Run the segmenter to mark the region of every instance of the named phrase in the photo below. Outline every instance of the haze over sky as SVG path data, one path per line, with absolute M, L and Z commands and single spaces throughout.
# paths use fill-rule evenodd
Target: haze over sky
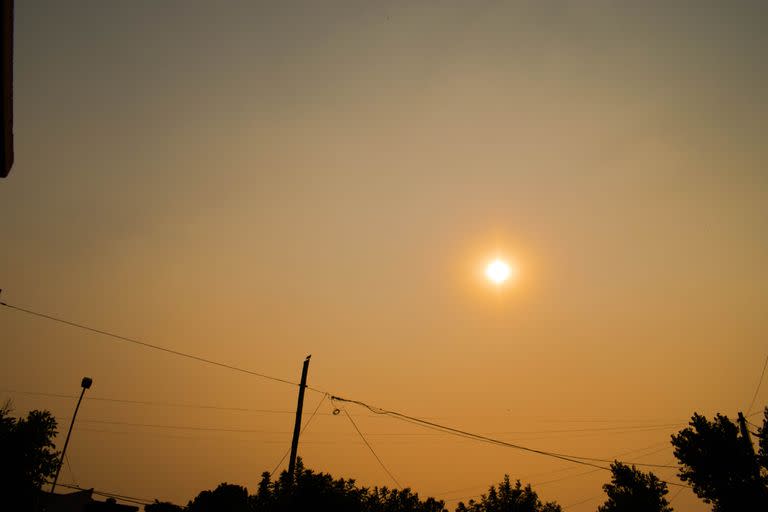
M 768 232 L 766 4 L 761 2 L 134 2 L 16 1 L 15 52 L 15 166 L 0 186 L 0 280 L 3 301 L 296 382 L 305 355 L 312 354 L 308 383 L 336 394 L 541 449 L 590 456 L 663 464 L 674 462 L 668 440 L 694 412 L 735 414 L 749 406 L 768 347 Z M 255 490 L 261 471 L 272 470 L 289 446 L 297 388 L 149 350 L 0 308 L 0 398 L 13 397 L 16 413 L 46 407 L 61 421 L 60 447 L 76 400 L 14 393 L 8 390 L 75 395 L 83 375 L 95 379 L 87 396 L 282 411 L 277 413 L 84 401 L 61 480 L 138 497 L 185 501 L 225 480 Z M 449 501 L 479 494 L 507 474 L 533 483 L 540 496 L 579 511 L 596 509 L 609 474 L 565 462 L 443 435 L 347 406 L 381 458 L 404 486 Z M 302 439 L 299 452 L 309 467 L 375 485 L 393 485 L 346 419 L 325 402 Z M 496 289 L 482 278 L 482 265 L 499 254 L 516 262 L 521 274 L 514 285 Z M 703 512 L 707 507 L 685 489 L 671 504 L 679 511 Z M 305 419 L 322 397 L 310 391 L 305 406 Z M 758 394 L 755 411 L 768 402 L 768 384 Z M 675 469 L 658 469 L 657 476 L 675 481 Z

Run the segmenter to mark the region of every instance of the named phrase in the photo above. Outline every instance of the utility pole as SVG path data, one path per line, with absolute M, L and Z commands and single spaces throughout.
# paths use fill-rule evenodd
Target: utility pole
M 304 361 L 299 389 L 297 408 L 289 462 L 288 473 L 292 482 L 294 478 L 295 465 L 299 438 L 301 427 L 301 423 L 304 397 L 309 363 L 311 355 L 308 355 Z
M 738 412 L 738 422 L 741 434 L 748 449 L 753 457 L 755 456 L 754 447 L 750 435 L 748 428 L 747 430 L 746 420 L 742 412 Z
M 68 432 L 59 462 L 51 488 L 50 493 L 53 494 L 66 453 L 67 448 L 78 411 L 86 389 L 90 388 L 92 384 L 92 379 L 88 377 L 84 377 L 81 382 L 82 391 L 76 406 Z

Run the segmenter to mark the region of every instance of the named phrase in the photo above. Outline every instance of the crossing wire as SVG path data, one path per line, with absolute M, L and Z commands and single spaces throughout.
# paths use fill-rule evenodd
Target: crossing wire
M 294 414 L 296 411 L 286 410 L 262 409 L 257 409 L 241 407 L 231 407 L 210 405 L 173 402 L 138 400 L 112 398 L 108 397 L 101 397 L 85 396 L 83 401 L 95 401 L 135 405 L 140 405 L 164 407 L 193 408 L 228 411 L 247 412 L 282 414 Z M 5 393 L 68 399 L 78 399 L 78 395 L 21 390 L 2 388 L 0 392 Z
M 294 386 L 299 386 L 299 384 L 288 380 L 224 363 L 150 343 L 104 330 L 91 327 L 80 323 L 74 322 L 50 315 L 13 305 L 0 301 L 0 305 L 14 310 L 84 330 L 148 348 L 168 353 L 200 362 L 220 367 L 258 377 Z
M 295 414 L 295 410 L 265 409 L 241 407 L 223 406 L 207 404 L 202 404 L 178 402 L 158 401 L 125 399 L 109 397 L 85 396 L 83 401 L 93 401 L 133 405 L 165 407 L 189 408 L 224 411 L 245 412 L 272 414 Z M 80 395 L 59 393 L 53 393 L 34 391 L 5 388 L 0 388 L 0 393 L 18 394 L 24 395 L 68 399 L 78 399 Z M 321 413 L 317 415 L 326 416 L 331 416 L 331 413 Z M 642 428 L 640 426 L 626 428 Z M 368 417 L 375 417 L 373 414 Z
M 361 401 L 349 399 L 337 396 L 331 396 L 332 400 L 343 402 L 352 403 L 366 408 L 372 412 L 379 414 L 386 415 L 425 427 L 439 430 L 457 436 L 528 452 L 538 454 L 600 469 L 611 471 L 610 467 L 598 464 L 597 462 L 610 463 L 614 462 L 606 459 L 576 456 L 547 451 L 507 442 L 486 436 L 450 427 L 397 412 L 372 406 Z M 671 468 L 676 468 L 676 466 L 655 464 L 648 464 L 632 462 L 626 462 L 637 466 Z M 665 481 L 665 483 L 675 486 L 689 487 L 688 485 Z
M 594 473 L 600 471 L 599 467 L 579 473 L 572 474 L 548 480 L 532 482 L 530 485 L 536 487 L 566 480 Z M 482 496 L 482 493 L 469 496 L 465 496 L 460 498 L 447 498 L 443 500 L 447 502 L 464 501 Z M 651 447 L 656 447 L 660 443 L 657 443 L 648 447 L 632 450 L 618 454 L 616 457 L 627 454 L 646 450 Z M 451 491 L 437 494 L 439 496 L 465 490 L 476 490 L 482 486 L 476 486 L 474 487 Z M 669 448 L 665 446 L 639 456 L 644 457 L 655 454 Z M 573 466 L 556 470 L 553 472 L 561 472 L 571 470 L 575 467 Z M 542 474 L 551 474 L 553 471 L 549 471 Z M 483 486 L 484 490 L 488 486 Z
M 606 427 L 548 430 L 510 431 L 482 432 L 487 435 L 510 434 L 543 434 L 599 432 L 603 435 L 622 434 L 658 430 L 685 424 L 686 423 L 667 423 L 663 424 L 625 425 Z M 284 414 L 295 414 L 294 410 L 259 409 L 240 407 L 226 407 L 213 405 L 159 401 L 153 401 L 122 399 L 106 397 L 90 397 L 86 396 L 83 400 L 134 405 L 142 405 L 164 407 L 196 408 L 208 410 Z M 77 399 L 78 395 L 20 390 L 0 388 L 0 393 L 6 393 L 67 399 Z M 440 435 L 425 433 L 420 434 L 404 433 L 369 433 L 368 436 L 402 436 L 406 437 Z M 131 426 L 142 426 L 162 428 L 173 428 L 195 430 L 196 427 L 167 425 L 136 424 Z M 330 412 L 317 412 L 318 416 L 333 416 Z M 366 417 L 380 417 L 382 416 L 370 414 Z
M 749 406 L 746 413 L 748 416 L 751 411 L 760 390 L 766 370 L 768 366 L 768 355 L 766 355 L 765 361 L 753 396 Z
M 312 414 L 300 431 L 300 434 L 303 434 L 308 427 L 312 420 L 315 416 L 328 395 L 326 393 L 320 401 L 314 410 Z M 270 478 L 276 472 L 290 452 L 290 448 L 289 448 L 275 467 L 270 473 Z
M 69 455 L 65 453 L 64 457 L 71 477 L 73 481 L 77 484 L 77 480 L 78 480 L 75 475 L 71 465 Z
M 368 448 L 376 459 L 380 465 L 393 481 L 394 481 L 398 488 L 402 488 L 401 484 L 398 481 L 376 453 L 359 428 L 352 417 L 345 408 L 342 408 L 344 412 L 363 441 Z

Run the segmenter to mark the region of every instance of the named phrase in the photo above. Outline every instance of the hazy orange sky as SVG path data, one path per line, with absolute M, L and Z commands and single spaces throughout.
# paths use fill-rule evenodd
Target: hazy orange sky
M 312 353 L 309 384 L 337 394 L 541 449 L 658 464 L 673 462 L 669 439 L 694 412 L 735 414 L 749 407 L 768 347 L 768 146 L 765 142 L 768 114 L 767 8 L 760 2 L 139 2 L 48 2 L 16 1 L 15 52 L 15 166 L 0 186 L 0 284 L 3 301 L 296 382 L 305 356 Z M 290 444 L 296 388 L 138 347 L 0 308 L 0 398 L 12 397 L 17 414 L 44 407 L 60 418 L 61 444 L 76 400 L 18 392 L 77 395 L 81 376 L 95 379 L 87 397 L 246 408 L 242 411 L 85 400 L 80 412 L 60 481 L 129 495 L 185 502 L 224 480 L 255 490 L 261 471 L 273 469 Z M 532 482 L 539 495 L 577 512 L 596 509 L 609 474 L 552 459 L 434 433 L 347 406 L 379 455 L 402 484 L 449 502 L 479 494 L 506 474 Z M 307 466 L 368 484 L 393 485 L 346 419 L 325 402 L 299 445 Z M 516 261 L 520 274 L 514 285 L 496 289 L 482 280 L 482 266 L 498 254 Z M 708 509 L 688 491 L 671 488 L 675 510 L 697 512 Z M 308 392 L 305 419 L 322 396 Z M 758 410 L 768 401 L 768 384 L 757 396 Z M 658 476 L 675 481 L 673 469 L 658 469 Z

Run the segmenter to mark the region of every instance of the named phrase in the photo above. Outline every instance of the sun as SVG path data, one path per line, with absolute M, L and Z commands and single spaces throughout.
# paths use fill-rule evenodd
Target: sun
M 496 285 L 500 285 L 504 283 L 512 277 L 513 269 L 510 264 L 500 259 L 496 259 L 487 264 L 485 270 L 485 274 L 488 279 Z

